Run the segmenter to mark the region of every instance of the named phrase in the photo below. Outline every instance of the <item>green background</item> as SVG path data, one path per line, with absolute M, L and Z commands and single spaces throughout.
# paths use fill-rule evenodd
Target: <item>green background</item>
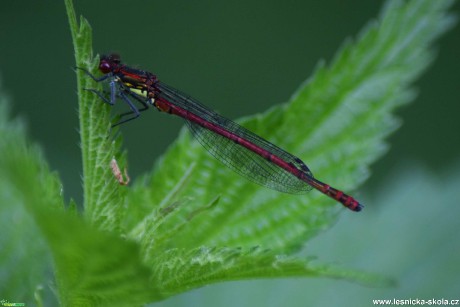
M 75 2 L 77 13 L 84 15 L 93 27 L 94 49 L 101 53 L 117 51 L 127 63 L 156 73 L 160 79 L 193 96 L 231 119 L 263 111 L 275 104 L 287 101 L 299 85 L 309 77 L 320 59 L 330 60 L 347 37 L 355 37 L 370 20 L 378 16 L 382 1 L 227 1 L 84 1 Z M 71 197 L 81 203 L 81 161 L 79 148 L 77 106 L 73 51 L 64 6 L 61 1 L 3 1 L 0 7 L 0 74 L 2 86 L 12 100 L 13 113 L 25 118 L 31 139 L 41 144 L 52 169 L 57 170 L 62 178 L 66 199 Z M 399 110 L 398 114 L 403 120 L 403 126 L 388 139 L 391 146 L 389 153 L 372 166 L 372 175 L 358 193 L 366 200 L 369 209 L 384 214 L 386 204 L 382 199 L 391 198 L 394 191 L 414 190 L 415 195 L 428 189 L 435 200 L 433 206 L 441 203 L 453 169 L 458 170 L 460 147 L 460 95 L 460 27 L 455 27 L 438 42 L 438 56 L 434 64 L 416 84 L 420 94 L 414 103 Z M 291 280 L 228 283 L 194 291 L 167 301 L 170 307 L 180 303 L 201 305 L 229 303 L 229 305 L 286 303 L 290 306 L 303 306 L 312 296 L 308 289 L 338 287 L 346 283 L 327 280 Z M 129 174 L 134 178 L 151 168 L 155 160 L 174 139 L 182 125 L 181 121 L 156 112 L 146 112 L 140 119 L 122 127 L 126 148 L 129 153 Z M 351 223 L 358 233 L 363 232 L 362 226 L 355 225 L 367 216 L 351 217 L 347 215 L 339 224 Z M 401 176 L 402 172 L 430 178 L 432 185 L 414 182 L 415 176 Z M 330 250 L 326 243 L 318 243 L 313 255 Z M 333 230 L 320 239 L 333 245 L 335 238 Z M 270 297 L 270 293 L 279 293 L 280 289 L 291 299 Z M 389 215 L 388 224 L 394 223 L 395 216 Z M 332 261 L 339 259 L 341 255 L 329 255 Z M 424 240 L 423 232 L 413 240 Z M 457 1 L 454 11 L 460 12 L 460 5 Z M 452 205 L 459 206 L 458 198 Z M 342 237 L 344 241 L 356 238 Z

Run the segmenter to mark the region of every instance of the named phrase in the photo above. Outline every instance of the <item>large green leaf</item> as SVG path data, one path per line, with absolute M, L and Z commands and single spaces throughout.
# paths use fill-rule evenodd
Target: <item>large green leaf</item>
M 355 42 L 348 41 L 328 67 L 321 63 L 315 73 L 297 92 L 288 103 L 271 109 L 264 114 L 239 121 L 242 125 L 302 158 L 318 178 L 347 191 L 353 190 L 368 177 L 368 166 L 386 151 L 384 138 L 399 126 L 399 122 L 391 113 L 396 107 L 409 102 L 415 98 L 411 83 L 433 59 L 430 43 L 453 24 L 454 19 L 445 12 L 452 1 L 389 1 L 378 20 L 368 24 Z M 149 234 L 159 240 L 149 243 L 150 258 L 170 248 L 193 248 L 197 246 L 262 247 L 282 252 L 295 251 L 309 238 L 335 221 L 339 211 L 344 210 L 337 203 L 315 191 L 305 196 L 283 194 L 260 187 L 233 173 L 212 157 L 185 133 L 178 140 L 156 165 L 152 175 L 139 182 L 130 192 L 128 201 L 130 216 L 124 227 L 134 239 L 139 240 Z M 163 216 L 162 211 L 174 208 L 167 216 Z M 190 220 L 190 213 L 201 211 Z M 207 205 L 219 199 L 213 206 Z

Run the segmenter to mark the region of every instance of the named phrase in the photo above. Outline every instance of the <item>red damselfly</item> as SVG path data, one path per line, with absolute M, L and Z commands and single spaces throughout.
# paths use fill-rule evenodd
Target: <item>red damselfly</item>
M 86 73 L 97 82 L 105 81 L 109 83 L 110 92 L 108 96 L 94 89 L 88 89 L 96 94 L 106 103 L 114 105 L 117 97 L 127 103 L 131 111 L 121 114 L 120 120 L 114 126 L 121 124 L 139 117 L 141 112 L 147 110 L 151 105 L 160 111 L 182 117 L 186 122 L 195 138 L 215 157 L 231 169 L 243 176 L 257 183 L 282 192 L 297 194 L 306 192 L 313 188 L 334 199 L 353 211 L 360 211 L 364 207 L 352 197 L 314 178 L 311 172 L 304 162 L 298 158 L 230 120 L 218 114 L 191 97 L 158 80 L 156 76 L 149 72 L 129 67 L 121 63 L 120 57 L 114 53 L 100 58 L 99 69 L 105 76 L 98 78 L 83 69 Z M 142 108 L 136 108 L 134 101 L 141 104 Z

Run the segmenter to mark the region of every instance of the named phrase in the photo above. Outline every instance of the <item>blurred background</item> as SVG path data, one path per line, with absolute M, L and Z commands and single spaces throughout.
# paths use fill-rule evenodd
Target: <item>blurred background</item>
M 275 104 L 286 102 L 300 84 L 309 77 L 319 59 L 330 60 L 346 38 L 355 37 L 370 20 L 378 17 L 383 1 L 354 0 L 345 2 L 338 0 L 312 1 L 174 1 L 98 1 L 83 0 L 75 2 L 76 11 L 88 19 L 93 28 L 94 50 L 101 53 L 119 52 L 127 63 L 156 73 L 160 79 L 193 96 L 231 119 L 264 111 Z M 372 176 L 359 190 L 368 203 L 374 203 L 375 211 L 358 217 L 346 215 L 333 229 L 308 246 L 308 252 L 350 266 L 359 267 L 363 262 L 356 259 L 356 249 L 342 255 L 333 254 L 347 249 L 348 240 L 363 240 L 366 247 L 373 240 L 369 233 L 386 234 L 392 229 L 397 237 L 409 229 L 415 233 L 405 239 L 427 244 L 425 232 L 438 225 L 442 238 L 451 242 L 449 255 L 460 256 L 460 248 L 454 237 L 459 227 L 446 229 L 445 216 L 437 216 L 439 206 L 453 225 L 458 224 L 460 186 L 457 192 L 454 183 L 459 183 L 460 123 L 460 60 L 460 30 L 458 26 L 438 40 L 436 61 L 415 85 L 420 92 L 414 103 L 397 111 L 404 125 L 387 139 L 392 149 L 372 167 Z M 58 171 L 63 182 L 66 199 L 73 198 L 81 204 L 81 163 L 78 132 L 76 81 L 72 68 L 75 63 L 63 1 L 2 1 L 0 13 L 0 74 L 2 89 L 11 97 L 13 114 L 21 117 L 27 122 L 30 139 L 41 145 L 52 169 Z M 332 295 L 317 289 L 333 291 L 336 298 L 355 303 L 351 297 L 367 291 L 362 286 L 328 280 L 288 280 L 226 283 L 192 291 L 164 302 L 167 306 L 188 305 L 213 305 L 244 306 L 265 305 L 304 306 L 308 303 L 325 302 Z M 129 171 L 132 179 L 150 169 L 154 162 L 173 141 L 182 125 L 182 120 L 147 112 L 140 119 L 121 128 L 129 155 Z M 364 227 L 371 228 L 364 238 L 335 237 L 339 228 L 351 226 L 360 234 Z M 385 264 L 370 263 L 361 267 L 369 271 L 386 272 Z M 409 259 L 420 258 L 416 248 L 401 252 L 402 245 L 396 248 Z M 450 281 L 449 289 L 460 298 L 460 284 Z M 414 226 L 413 212 L 421 208 L 427 208 Z M 452 266 L 436 272 L 445 277 L 456 268 Z M 286 296 L 276 298 L 267 296 L 267 292 L 279 294 L 280 288 Z M 452 292 L 437 292 L 432 288 L 435 299 Z M 399 288 L 401 299 L 415 292 L 405 292 Z M 410 194 L 398 198 L 394 191 Z M 460 2 L 456 3 L 453 11 L 460 12 Z M 430 261 L 446 262 L 432 256 Z M 384 253 L 386 262 L 392 254 Z M 388 198 L 394 199 L 386 209 Z M 339 240 L 345 240 L 341 250 Z M 438 242 L 436 235 L 430 243 Z M 404 215 L 408 220 L 398 221 Z M 345 287 L 355 287 L 342 292 Z M 405 228 L 394 228 L 402 224 Z

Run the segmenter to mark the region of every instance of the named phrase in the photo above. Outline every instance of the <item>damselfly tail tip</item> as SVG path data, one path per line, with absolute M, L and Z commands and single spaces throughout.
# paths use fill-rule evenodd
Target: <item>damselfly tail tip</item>
M 347 196 L 343 199 L 341 199 L 341 203 L 346 207 L 351 210 L 355 212 L 359 212 L 365 207 L 362 204 L 350 196 Z M 343 201 L 344 200 L 346 201 Z
M 353 209 L 352 209 L 353 211 L 358 212 L 363 211 L 361 210 L 365 207 L 361 204 L 359 202 L 356 207 Z

